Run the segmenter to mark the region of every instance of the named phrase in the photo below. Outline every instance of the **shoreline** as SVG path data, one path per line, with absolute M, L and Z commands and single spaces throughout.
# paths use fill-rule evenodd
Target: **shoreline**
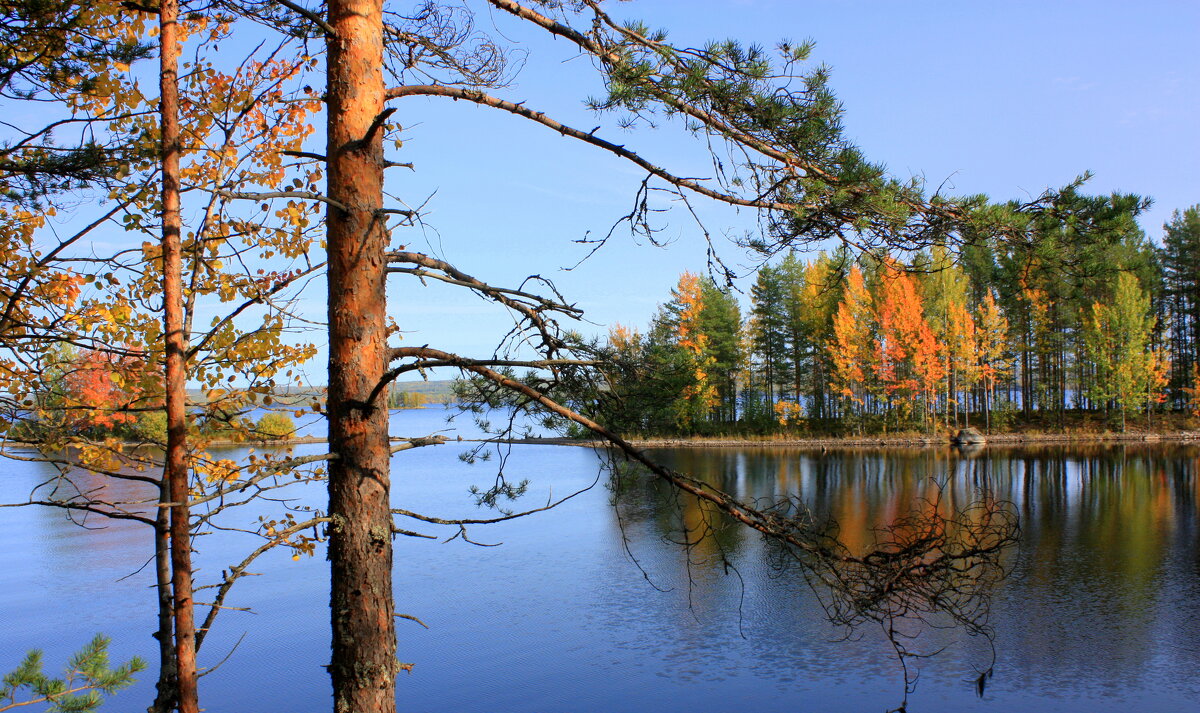
M 629 443 L 638 449 L 672 448 L 790 448 L 820 450 L 859 448 L 933 448 L 957 445 L 950 434 L 932 435 L 886 435 L 833 437 L 684 437 L 628 439 Z M 1020 447 L 1024 446 L 1077 444 L 1200 443 L 1200 430 L 1180 431 L 1117 433 L 1009 433 L 984 435 L 985 441 L 977 444 L 961 444 L 964 449 L 987 446 Z M 601 448 L 611 447 L 607 440 L 561 437 L 444 439 L 444 443 L 484 443 Z M 271 440 L 250 440 L 214 439 L 203 444 L 207 448 L 285 448 L 294 446 L 328 443 L 328 438 L 321 436 L 301 436 L 287 439 Z M 414 440 L 410 438 L 392 437 L 392 444 Z M 124 442 L 128 446 L 144 446 L 144 443 Z
M 950 435 L 925 436 L 919 435 L 875 435 L 877 436 L 744 438 L 689 437 L 629 439 L 629 443 L 638 448 L 768 448 L 783 447 L 818 450 L 823 449 L 878 447 L 930 448 L 956 445 Z M 1200 443 L 1200 431 L 1171 431 L 1167 432 L 1125 433 L 1014 433 L 985 435 L 986 442 L 977 444 L 964 444 L 965 448 L 989 445 L 1011 447 L 1034 445 L 1083 444 L 1178 443 Z M 547 445 L 604 448 L 611 446 L 604 440 L 557 437 L 514 439 L 472 439 L 472 442 L 486 442 L 522 445 Z

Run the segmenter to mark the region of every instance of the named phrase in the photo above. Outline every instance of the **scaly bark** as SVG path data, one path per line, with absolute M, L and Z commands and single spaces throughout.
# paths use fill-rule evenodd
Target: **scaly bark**
M 198 713 L 194 614 L 192 580 L 188 469 L 186 459 L 186 413 L 185 336 L 183 331 L 182 258 L 180 204 L 180 143 L 178 77 L 178 0 L 162 0 L 160 7 L 160 107 L 162 142 L 161 166 L 162 178 L 162 233 L 166 391 L 167 440 L 164 471 L 171 499 L 170 523 L 175 656 L 179 713 Z
M 331 202 L 327 214 L 329 355 L 328 415 L 331 462 L 329 477 L 329 556 L 331 564 L 332 657 L 330 667 L 337 713 L 395 713 L 396 648 L 391 574 L 392 564 L 387 393 L 374 406 L 368 402 L 386 370 L 385 276 L 387 238 L 382 216 L 384 88 L 383 80 L 382 5 L 379 0 L 331 0 L 328 5 L 327 125 L 328 196 Z

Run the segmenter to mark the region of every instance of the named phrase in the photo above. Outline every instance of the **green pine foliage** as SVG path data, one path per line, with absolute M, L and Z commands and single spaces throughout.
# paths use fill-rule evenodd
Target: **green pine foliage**
M 699 320 L 700 329 L 709 337 L 707 347 L 712 360 L 709 370 L 709 377 L 717 391 L 717 401 L 709 419 L 719 423 L 733 423 L 736 419 L 736 376 L 741 359 L 739 333 L 741 314 L 737 300 L 731 291 L 719 288 L 714 281 L 708 278 L 701 278 L 701 308 Z
M 831 433 L 944 430 L 967 426 L 1063 428 L 1067 419 L 1092 419 L 1103 427 L 1105 414 L 1124 414 L 1181 407 L 1193 386 L 1200 304 L 1200 205 L 1177 214 L 1167 226 L 1162 250 L 1149 241 L 1135 221 L 1148 202 L 1133 195 L 1086 196 L 1071 185 L 1039 210 L 1021 214 L 1013 204 L 990 209 L 1020 227 L 1015 234 L 964 235 L 962 246 L 942 241 L 899 260 L 882 252 L 853 258 L 847 249 L 805 260 L 792 251 L 757 271 L 744 320 L 735 296 L 702 277 L 698 308 L 676 290 L 663 305 L 644 336 L 621 327 L 619 349 L 613 348 L 609 408 L 595 415 L 619 431 L 650 434 Z M 852 265 L 864 273 L 870 305 L 835 335 L 835 321 Z M 904 270 L 917 289 L 913 306 L 885 305 L 890 270 Z M 905 319 L 913 344 L 888 344 L 898 338 L 880 325 L 883 313 Z M 849 358 L 860 378 L 850 395 L 837 374 L 846 371 Z M 711 385 L 717 396 L 707 403 L 696 396 Z M 921 408 L 914 408 L 911 396 L 919 385 Z M 685 315 L 695 321 L 680 330 Z
M 82 649 L 70 658 L 62 678 L 51 678 L 43 672 L 42 652 L 38 650 L 29 651 L 18 667 L 4 676 L 0 690 L 0 711 L 41 703 L 47 704 L 46 713 L 84 713 L 97 710 L 108 696 L 133 683 L 135 674 L 145 669 L 147 664 L 137 656 L 115 668 L 110 668 L 108 653 L 109 639 L 99 633 Z
M 1197 367 L 1200 363 L 1200 205 L 1194 205 L 1182 211 L 1175 211 L 1170 221 L 1165 224 L 1162 255 L 1163 280 L 1164 284 L 1163 297 L 1170 337 L 1170 348 L 1173 358 L 1170 384 L 1172 397 L 1177 404 L 1186 400 L 1186 389 L 1200 386 L 1192 382 Z
M 152 56 L 151 46 L 127 39 L 119 29 L 123 18 L 98 4 L 73 0 L 4 0 L 4 20 L 0 25 L 0 96 L 40 103 L 39 110 L 16 112 L 20 118 L 35 117 L 33 125 L 9 126 L 16 138 L 0 139 L 0 201 L 26 206 L 41 204 L 47 196 L 108 179 L 118 173 L 134 151 L 132 142 L 86 140 L 63 144 L 56 142 L 56 134 L 69 133 L 73 125 L 84 126 L 90 117 L 61 115 L 49 118 L 49 103 L 72 97 L 99 97 L 110 91 L 100 79 L 105 71 Z M 90 137 L 107 132 L 93 130 L 82 133 Z M 111 132 L 112 123 L 101 119 Z

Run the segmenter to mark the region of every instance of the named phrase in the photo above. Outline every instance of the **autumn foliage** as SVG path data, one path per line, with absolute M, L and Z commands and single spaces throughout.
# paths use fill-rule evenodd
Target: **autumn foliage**
M 65 427 L 81 433 L 113 430 L 123 425 L 134 424 L 137 420 L 137 413 L 131 409 L 138 403 L 143 391 L 141 383 L 145 364 L 133 357 L 105 351 L 85 351 L 63 367 L 61 408 Z
M 1044 410 L 1055 405 L 1052 379 L 1066 378 L 1060 363 L 1072 357 L 1077 381 L 1074 397 L 1077 408 L 1105 415 L 1160 408 L 1166 403 L 1172 364 L 1167 348 L 1155 343 L 1156 323 L 1149 295 L 1137 277 L 1127 273 L 1095 288 L 1103 297 L 1088 306 L 1087 317 L 1065 330 L 1064 308 L 1046 284 L 1035 277 L 1036 265 L 1023 265 L 1006 298 L 993 287 L 979 288 L 945 250 L 935 250 L 931 259 L 917 256 L 908 265 L 894 258 L 841 262 L 824 254 L 804 264 L 791 255 L 781 265 L 764 267 L 751 292 L 749 319 L 732 325 L 710 319 L 727 293 L 714 292 L 710 281 L 684 272 L 647 336 L 619 324 L 610 331 L 609 346 L 625 360 L 642 361 L 640 415 L 629 419 L 639 429 L 665 420 L 645 417 L 656 402 L 673 404 L 674 421 L 665 430 L 708 432 L 718 425 L 724 430 L 801 430 L 816 423 L 847 431 L 914 429 L 928 431 L 973 425 L 991 428 L 998 413 L 1006 424 L 1017 408 Z M 715 385 L 736 383 L 736 417 L 717 413 L 717 404 L 726 400 Z M 720 359 L 714 346 L 719 343 L 736 345 L 736 359 Z M 615 387 L 619 393 L 630 393 L 628 381 Z M 658 392 L 646 395 L 647 384 L 657 383 Z
M 680 425 L 688 425 L 704 418 L 716 403 L 717 395 L 709 373 L 714 361 L 709 345 L 711 337 L 701 329 L 701 317 L 704 306 L 699 276 L 686 272 L 681 275 L 676 290 L 676 299 L 679 309 L 675 329 L 676 342 L 687 359 L 692 378 L 685 386 L 677 407 Z

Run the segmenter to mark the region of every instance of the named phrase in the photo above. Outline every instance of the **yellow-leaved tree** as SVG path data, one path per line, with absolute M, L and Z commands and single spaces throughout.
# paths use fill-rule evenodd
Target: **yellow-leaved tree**
M 191 567 L 185 556 L 171 565 L 168 549 L 190 552 L 191 534 L 225 518 L 221 526 L 246 531 L 251 554 L 276 544 L 311 553 L 311 519 L 243 523 L 230 518 L 231 507 L 248 498 L 233 493 L 265 492 L 321 473 L 285 452 L 259 454 L 240 464 L 210 455 L 212 440 L 243 441 L 255 436 L 249 410 L 271 404 L 274 393 L 299 384 L 299 365 L 315 352 L 296 332 L 295 302 L 305 281 L 323 268 L 307 256 L 317 237 L 316 205 L 294 199 L 296 191 L 315 190 L 323 172 L 299 150 L 313 130 L 310 117 L 321 104 L 302 79 L 313 63 L 286 38 L 278 47 L 262 46 L 234 66 L 215 63 L 215 48 L 230 37 L 229 18 L 215 13 L 176 18 L 164 4 L 159 97 L 145 98 L 126 67 L 106 67 L 107 74 L 76 81 L 80 95 L 67 102 L 74 112 L 122 139 L 120 170 L 108 170 L 103 162 L 87 176 L 103 215 L 71 238 L 56 241 L 44 224 L 53 210 L 7 209 L 1 215 L 0 251 L 7 257 L 0 285 L 7 297 L 0 327 L 8 351 L 0 365 L 0 384 L 11 397 L 9 447 L 39 449 L 40 455 L 4 453 L 57 465 L 60 477 L 24 502 L 144 523 L 153 537 L 159 592 L 159 695 L 151 710 L 196 710 L 195 664 L 175 649 L 198 650 L 231 585 L 250 562 L 233 563 L 213 585 L 218 590 L 200 628 L 192 626 Z M 68 486 L 84 470 L 152 487 L 157 497 L 119 502 L 100 490 Z M 122 42 L 149 38 L 150 12 L 127 8 L 112 23 Z M 118 236 L 107 253 L 82 239 L 98 227 Z M 179 79 L 170 58 L 185 46 L 192 59 Z M 163 426 L 159 419 L 173 400 L 178 412 Z M 202 395 L 185 391 L 184 383 L 201 387 Z
M 1118 277 L 1111 303 L 1095 302 L 1085 322 L 1084 335 L 1087 352 L 1096 370 L 1090 393 L 1094 399 L 1113 404 L 1119 412 L 1122 432 L 1126 429 L 1128 410 L 1139 410 L 1160 398 L 1167 364 L 1165 350 L 1152 347 L 1151 340 L 1155 320 L 1150 310 L 1150 298 L 1133 274 L 1122 273 Z
M 978 375 L 983 387 L 986 425 L 989 430 L 991 425 L 991 413 L 995 398 L 995 387 L 998 379 L 1008 374 L 1012 363 L 1005 358 L 1008 339 L 1009 323 L 996 301 L 991 290 L 988 290 L 976 311 L 975 326 Z

